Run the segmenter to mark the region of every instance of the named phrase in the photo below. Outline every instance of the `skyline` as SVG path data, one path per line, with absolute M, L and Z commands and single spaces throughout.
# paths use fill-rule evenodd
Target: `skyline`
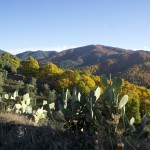
M 87 0 L 79 0 L 73 1 L 65 0 L 61 1 L 57 0 L 53 1 L 45 0 L 44 1 L 38 0 L 28 0 L 24 1 L 14 0 L 0 0 L 0 17 L 1 21 L 0 30 L 0 49 L 5 50 L 13 54 L 20 53 L 27 50 L 56 50 L 58 51 L 76 47 L 84 46 L 92 44 L 96 44 L 105 45 L 109 46 L 135 50 L 135 49 L 146 50 L 150 50 L 150 41 L 149 43 L 150 35 L 150 10 L 149 8 L 150 4 L 149 0 L 138 1 L 134 0 L 130 1 L 130 0 L 123 1 L 117 0 L 110 1 L 98 0 L 93 1 Z

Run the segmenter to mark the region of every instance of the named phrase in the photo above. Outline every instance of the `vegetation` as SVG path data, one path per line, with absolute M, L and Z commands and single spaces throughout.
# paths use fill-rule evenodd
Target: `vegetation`
M 107 78 L 105 75 L 97 76 L 92 75 L 89 71 L 71 70 L 64 70 L 50 62 L 40 65 L 32 56 L 20 62 L 20 60 L 15 56 L 14 57 L 6 53 L 0 55 L 1 60 L 0 71 L 0 119 L 1 123 L 0 130 L 0 148 L 5 149 L 74 149 L 150 149 L 150 127 L 149 123 L 150 113 L 150 89 L 142 86 L 138 86 L 125 81 L 119 77 L 111 78 Z
M 56 52 L 55 54 L 44 57 L 39 58 L 35 57 L 31 54 L 34 58 L 38 60 L 40 64 L 44 63 L 49 62 L 49 61 L 54 63 L 58 66 L 64 69 L 75 69 L 88 71 L 95 75 L 104 74 L 105 73 L 108 77 L 110 73 L 115 77 L 121 77 L 131 83 L 141 85 L 146 87 L 150 87 L 150 76 L 149 78 L 150 70 L 150 52 L 146 51 L 136 51 L 128 50 L 112 47 L 100 45 L 87 45 L 89 46 L 80 47 L 63 51 L 59 52 Z M 16 55 L 21 59 L 24 59 L 30 56 L 26 54 L 27 52 Z M 39 51 L 35 52 L 33 52 L 39 56 L 40 56 Z M 44 56 L 45 52 L 43 52 Z

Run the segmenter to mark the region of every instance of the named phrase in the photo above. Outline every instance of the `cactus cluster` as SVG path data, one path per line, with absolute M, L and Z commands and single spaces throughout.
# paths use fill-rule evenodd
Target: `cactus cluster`
M 122 86 L 122 78 L 116 78 L 108 80 L 105 75 L 101 75 L 101 82 L 103 86 L 102 88 L 98 87 L 94 90 L 91 90 L 89 94 L 82 92 L 84 93 L 77 92 L 76 88 L 73 89 L 71 96 L 71 101 L 70 98 L 68 89 L 63 93 L 62 97 L 63 101 L 59 103 L 59 107 L 60 111 L 63 115 L 65 120 L 65 127 L 70 130 L 74 132 L 80 132 L 97 133 L 97 131 L 102 129 L 105 133 L 110 134 L 113 140 L 118 143 L 120 139 L 120 133 L 125 134 L 129 134 L 137 137 L 137 135 L 140 137 L 146 134 L 150 136 L 150 131 L 147 125 L 147 121 L 148 121 L 146 116 L 144 116 L 137 129 L 135 125 L 136 118 L 132 117 L 127 119 L 126 112 L 126 107 L 129 100 L 128 95 L 121 96 Z M 6 93 L 0 97 L 0 104 L 6 106 L 7 106 L 7 111 L 13 111 L 20 114 L 30 117 L 34 118 L 35 124 L 37 124 L 40 119 L 44 119 L 53 117 L 51 112 L 56 110 L 55 107 L 55 103 L 44 99 L 42 103 L 36 103 L 36 99 L 30 98 L 29 93 L 24 94 L 26 95 L 20 96 L 18 95 L 18 91 L 16 91 L 12 94 L 8 94 Z
M 83 132 L 87 130 L 91 130 L 94 125 L 93 125 L 100 117 L 100 113 L 101 113 L 99 108 L 99 104 L 97 102 L 100 96 L 101 92 L 100 88 L 98 87 L 94 92 L 92 89 L 88 97 L 85 93 L 77 93 L 76 89 L 74 88 L 72 95 L 71 101 L 70 105 L 68 101 L 67 102 L 67 97 L 68 89 L 66 92 L 64 101 L 63 105 L 61 104 L 60 103 L 59 107 L 65 118 L 67 122 L 67 126 L 70 127 L 74 128 L 74 127 L 78 130 Z
M 43 99 L 43 104 L 39 106 L 38 105 L 36 102 L 36 99 L 32 98 L 30 98 L 29 93 L 24 94 L 23 96 L 19 96 L 18 93 L 17 89 L 13 94 L 9 94 L 5 93 L 4 95 L 0 96 L 0 102 L 1 110 L 4 109 L 4 111 L 9 111 L 21 114 L 27 116 L 34 117 L 35 123 L 39 123 L 37 122 L 41 119 L 45 119 L 47 116 L 47 112 L 48 112 L 55 109 L 55 105 L 53 101 L 53 103 L 48 103 L 48 101 L 44 100 Z
M 12 94 L 6 94 L 8 93 L 3 94 L 0 98 L 0 105 L 2 110 L 8 111 L 12 111 L 13 108 L 15 104 L 18 100 L 19 96 L 18 98 L 18 91 L 17 90 Z
M 105 76 L 101 76 L 101 80 L 105 89 L 104 93 L 102 94 L 101 91 L 100 87 L 98 87 L 95 91 L 91 90 L 89 96 L 86 96 L 85 93 L 77 93 L 76 89 L 73 90 L 73 92 L 70 106 L 67 105 L 67 96 L 68 90 L 66 91 L 63 105 L 60 104 L 60 109 L 64 116 L 70 118 L 71 120 L 75 120 L 84 116 L 86 118 L 84 118 L 86 122 L 93 122 L 100 121 L 100 117 L 101 118 L 105 117 L 102 115 L 105 114 L 107 118 L 108 119 L 112 117 L 112 114 L 118 115 L 119 113 L 123 118 L 125 115 L 125 106 L 128 101 L 128 95 L 124 95 L 120 101 L 119 100 L 119 95 L 121 91 L 122 79 L 118 78 L 116 78 L 112 81 L 111 82 L 108 86 L 107 79 Z
M 38 109 L 33 111 L 33 113 L 35 124 L 37 124 L 38 123 L 40 119 L 45 119 L 47 116 L 47 110 L 43 110 L 43 107 L 39 108 Z
M 23 94 L 23 99 L 20 103 L 16 103 L 15 106 L 15 112 L 18 113 L 22 114 L 23 113 L 32 114 L 32 109 L 31 100 L 28 93 L 27 92 L 24 96 Z
M 47 117 L 47 113 L 48 111 L 53 109 L 55 108 L 54 103 L 47 104 L 49 103 L 45 100 L 43 100 L 43 103 L 41 107 L 38 107 L 36 103 L 36 101 L 34 98 L 31 102 L 31 98 L 30 98 L 28 93 L 27 92 L 24 96 L 23 94 L 23 100 L 19 103 L 15 104 L 15 112 L 18 113 L 28 115 L 32 115 L 34 118 L 35 123 L 39 123 L 37 122 L 41 119 L 45 119 Z
M 135 127 L 134 128 L 135 118 L 133 117 L 129 119 L 126 116 L 125 109 L 126 111 L 126 105 L 128 101 L 128 95 L 125 94 L 125 95 L 121 97 L 120 95 L 122 88 L 122 79 L 120 78 L 115 78 L 109 81 L 108 83 L 108 79 L 103 74 L 101 77 L 101 81 L 103 85 L 104 91 L 103 93 L 100 87 L 98 87 L 95 91 L 91 90 L 89 95 L 88 96 L 84 93 L 78 93 L 75 88 L 72 93 L 71 102 L 67 100 L 68 90 L 64 94 L 63 100 L 63 104 L 59 104 L 60 111 L 61 111 L 64 116 L 65 120 L 65 126 L 73 131 L 86 132 L 86 131 L 94 133 L 102 127 L 104 132 L 111 135 L 115 142 L 117 144 L 120 139 L 120 133 L 124 134 L 128 132 L 134 133 L 138 132 L 137 131 Z M 142 133 L 146 128 L 146 124 L 144 128 L 142 128 Z

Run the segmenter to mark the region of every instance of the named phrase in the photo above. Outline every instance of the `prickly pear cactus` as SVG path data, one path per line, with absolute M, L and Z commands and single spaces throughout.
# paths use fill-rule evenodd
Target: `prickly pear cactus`
M 24 96 L 23 94 L 23 100 L 19 103 L 15 104 L 15 112 L 18 113 L 18 112 L 21 113 L 25 113 L 32 114 L 32 106 L 30 106 L 30 98 L 28 93 L 27 92 Z
M 64 106 L 60 104 L 59 107 L 61 111 L 64 116 L 65 120 L 66 118 L 67 126 L 70 127 L 77 126 L 77 124 L 80 124 L 80 127 L 76 127 L 78 128 L 77 130 L 84 132 L 85 130 L 90 131 L 94 131 L 96 130 L 92 127 L 96 126 L 98 120 L 99 121 L 100 121 L 101 113 L 100 108 L 99 110 L 99 105 L 97 101 L 100 97 L 101 93 L 100 87 L 98 87 L 95 91 L 91 90 L 89 96 L 88 96 L 84 93 L 78 93 L 74 87 L 74 89 L 72 93 L 72 96 L 71 103 L 70 107 L 66 108 L 64 108 Z M 81 122 L 81 120 L 85 120 Z

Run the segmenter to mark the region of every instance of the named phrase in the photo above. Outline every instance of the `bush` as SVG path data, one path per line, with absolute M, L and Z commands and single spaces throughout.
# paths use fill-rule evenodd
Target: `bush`
M 140 108 L 140 101 L 137 99 L 132 98 L 131 100 L 130 98 L 127 104 L 126 112 L 127 118 L 130 120 L 133 116 L 135 119 L 136 123 L 140 123 L 141 119 Z

